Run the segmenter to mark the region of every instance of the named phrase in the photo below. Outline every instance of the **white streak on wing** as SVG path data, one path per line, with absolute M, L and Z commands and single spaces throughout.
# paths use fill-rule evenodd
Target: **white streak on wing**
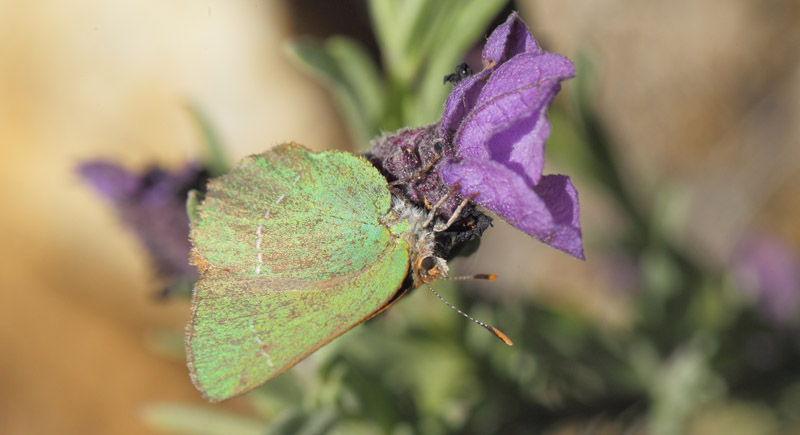
M 250 318 L 250 329 L 253 334 L 256 341 L 259 345 L 260 349 L 259 353 L 267 359 L 267 363 L 270 367 L 274 367 L 274 364 L 268 354 L 264 349 L 265 343 L 259 337 L 257 332 L 254 327 L 254 318 Z
M 257 258 L 258 263 L 255 268 L 255 274 L 260 274 L 263 263 L 263 255 L 262 251 L 263 234 L 262 232 L 264 223 L 263 222 L 257 227 L 256 234 L 256 242 L 255 246 L 258 251 Z M 266 222 L 270 217 L 270 210 L 268 207 L 263 214 L 263 218 Z M 275 205 L 279 205 L 285 198 L 285 194 L 281 194 L 279 198 L 275 201 Z M 301 179 L 300 175 L 297 175 L 290 186 L 294 186 Z M 268 356 L 265 354 L 271 367 L 272 363 Z
M 261 248 L 262 236 L 262 232 L 263 224 L 261 224 L 257 227 L 256 236 L 257 234 L 256 248 L 260 250 Z
M 256 244 L 256 248 L 261 250 L 262 234 L 261 229 L 262 231 L 263 224 L 259 225 L 256 232 L 257 236 Z M 256 266 L 255 273 L 259 275 L 261 271 L 261 267 L 263 263 L 263 255 L 261 251 L 257 252 L 257 259 L 258 263 Z

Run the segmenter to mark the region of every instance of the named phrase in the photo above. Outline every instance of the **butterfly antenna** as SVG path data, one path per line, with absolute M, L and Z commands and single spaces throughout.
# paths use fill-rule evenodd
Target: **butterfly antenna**
M 497 275 L 491 274 L 475 274 L 473 275 L 443 278 L 440 278 L 440 280 L 487 280 L 492 281 L 497 279 Z
M 433 293 L 444 303 L 449 307 L 470 320 L 486 329 L 503 341 L 506 345 L 512 346 L 513 342 L 502 332 L 492 326 L 482 322 L 476 319 L 464 312 L 459 309 L 450 303 L 446 300 L 436 291 L 427 283 L 425 283 L 429 290 Z

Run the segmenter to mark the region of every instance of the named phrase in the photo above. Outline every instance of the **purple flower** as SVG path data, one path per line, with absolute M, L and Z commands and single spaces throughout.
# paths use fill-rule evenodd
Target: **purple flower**
M 393 135 L 386 135 L 375 142 L 367 157 L 391 179 L 400 179 L 417 173 L 433 162 L 433 168 L 405 185 L 405 194 L 413 201 L 429 206 L 440 199 L 456 186 L 458 194 L 449 198 L 439 212 L 444 217 L 449 217 L 463 198 L 478 194 L 471 201 L 488 209 L 528 235 L 580 259 L 584 259 L 577 192 L 568 177 L 563 175 L 542 175 L 544 164 L 544 144 L 551 130 L 546 113 L 563 80 L 573 77 L 575 73 L 572 62 L 563 56 L 546 52 L 540 48 L 516 13 L 512 13 L 504 24 L 495 29 L 484 46 L 482 71 L 459 82 L 454 88 L 445 105 L 443 116 L 439 123 L 422 128 L 402 130 Z
M 776 324 L 786 324 L 795 319 L 800 308 L 800 261 L 796 252 L 783 241 L 772 237 L 762 235 L 750 237 L 740 244 L 734 257 L 733 266 L 733 273 L 741 290 L 756 303 L 759 311 L 764 319 Z
M 112 163 L 104 161 L 90 161 L 79 166 L 78 172 L 96 191 L 100 196 L 110 202 L 122 220 L 138 237 L 148 251 L 160 276 L 170 285 L 183 281 L 193 282 L 197 277 L 195 269 L 188 264 L 190 245 L 188 238 L 189 223 L 185 205 L 187 192 L 192 189 L 204 189 L 208 177 L 206 171 L 198 165 L 190 164 L 175 172 L 168 172 L 154 166 L 140 175 Z

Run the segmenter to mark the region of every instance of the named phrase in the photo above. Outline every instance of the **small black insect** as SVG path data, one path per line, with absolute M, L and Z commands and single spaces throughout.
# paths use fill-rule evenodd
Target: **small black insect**
M 455 68 L 455 72 L 451 74 L 444 76 L 443 84 L 449 82 L 455 85 L 473 74 L 473 72 L 469 66 L 465 63 L 461 63 Z

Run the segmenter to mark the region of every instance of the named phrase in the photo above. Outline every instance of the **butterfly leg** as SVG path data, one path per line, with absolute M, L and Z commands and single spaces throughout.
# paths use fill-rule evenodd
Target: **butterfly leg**
M 460 214 L 463 209 L 468 203 L 470 201 L 478 195 L 478 193 L 473 193 L 464 199 L 461 203 L 456 209 L 451 216 L 447 222 L 443 224 L 438 224 L 434 226 L 434 232 L 441 232 L 445 230 L 451 226 L 458 218 Z
M 456 186 L 450 189 L 437 203 L 432 206 L 426 219 L 422 224 L 422 228 L 428 227 L 433 220 L 439 207 L 443 205 L 453 194 L 455 194 L 460 187 L 460 185 L 456 185 Z M 460 212 L 460 210 L 457 211 Z
M 437 224 L 434 228 L 434 232 L 440 232 L 445 230 L 457 220 L 463 208 L 467 205 L 469 201 L 478 195 L 478 193 L 473 193 L 463 200 L 453 213 L 448 221 L 444 224 Z M 456 185 L 443 196 L 430 210 L 427 218 L 424 222 L 422 226 L 424 228 L 430 225 L 434 218 L 437 210 L 441 206 L 454 194 L 460 189 L 460 185 Z

